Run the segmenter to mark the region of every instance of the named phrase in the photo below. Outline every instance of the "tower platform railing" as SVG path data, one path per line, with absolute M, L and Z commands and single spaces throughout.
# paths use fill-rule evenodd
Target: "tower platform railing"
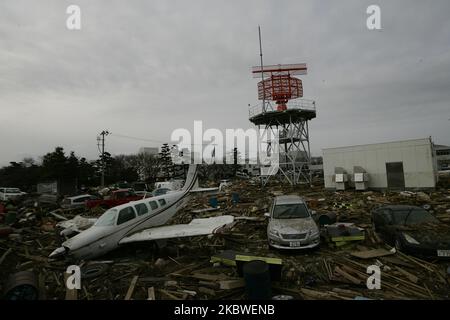
M 284 112 L 282 111 L 277 111 L 277 104 L 272 101 L 265 101 L 265 103 L 261 102 L 253 106 L 249 106 L 249 118 L 262 114 L 269 112 Z M 297 99 L 291 100 L 286 104 L 287 110 L 299 110 L 312 111 L 316 111 L 316 106 L 314 100 L 305 99 L 299 98 L 301 99 Z

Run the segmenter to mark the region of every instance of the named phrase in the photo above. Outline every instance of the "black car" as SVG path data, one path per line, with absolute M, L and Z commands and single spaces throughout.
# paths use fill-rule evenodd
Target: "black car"
M 374 229 L 382 238 L 386 242 L 402 252 L 422 257 L 435 258 L 450 258 L 450 226 L 441 222 L 426 210 L 420 207 L 403 205 L 388 205 L 372 210 L 372 221 Z

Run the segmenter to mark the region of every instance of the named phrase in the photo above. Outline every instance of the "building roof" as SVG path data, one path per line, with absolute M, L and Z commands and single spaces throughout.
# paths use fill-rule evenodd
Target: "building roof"
M 337 149 L 353 148 L 358 147 L 372 146 L 376 145 L 389 144 L 401 143 L 410 142 L 421 142 L 427 141 L 428 143 L 430 142 L 430 138 L 423 138 L 421 139 L 413 139 L 403 140 L 391 141 L 375 143 L 362 144 L 356 145 L 351 145 L 335 147 L 325 148 L 322 149 L 323 151 Z

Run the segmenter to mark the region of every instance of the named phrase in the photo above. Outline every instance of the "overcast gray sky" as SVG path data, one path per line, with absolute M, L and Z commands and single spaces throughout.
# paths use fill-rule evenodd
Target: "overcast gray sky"
M 29 156 L 38 157 L 60 145 L 90 159 L 97 158 L 96 136 L 102 129 L 108 129 L 114 134 L 107 138 L 107 150 L 114 154 L 135 153 L 141 146 L 159 146 L 160 143 L 127 139 L 113 135 L 117 134 L 167 142 L 175 128 L 193 129 L 193 120 L 203 120 L 205 128 L 250 128 L 247 105 L 257 103 L 257 80 L 250 75 L 250 66 L 259 64 L 258 23 L 262 27 L 264 59 L 265 64 L 307 62 L 309 75 L 302 76 L 305 98 L 317 100 L 317 118 L 310 122 L 312 155 L 321 155 L 321 148 L 427 137 L 431 135 L 437 144 L 450 144 L 450 1 L 383 1 L 379 0 L 363 1 L 259 1 L 180 1 L 42 0 L 38 1 L 3 0 L 0 5 L 0 166 Z M 81 7 L 82 30 L 72 32 L 66 28 L 66 7 L 74 3 Z M 380 4 L 382 31 L 369 31 L 366 27 L 366 7 L 371 4 Z

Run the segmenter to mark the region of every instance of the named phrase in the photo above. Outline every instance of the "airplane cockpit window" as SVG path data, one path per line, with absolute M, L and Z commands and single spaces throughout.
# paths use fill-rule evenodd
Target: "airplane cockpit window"
M 136 205 L 135 204 L 135 208 L 138 215 L 139 216 L 143 215 L 149 212 L 147 205 L 144 204 L 144 203 L 140 203 Z
M 133 207 L 129 206 L 131 207 L 127 207 L 119 211 L 117 222 L 117 225 L 124 223 L 133 219 L 136 217 L 136 214 L 133 208 Z
M 166 203 L 165 199 L 159 199 L 158 201 L 161 206 L 162 206 L 166 205 Z
M 95 226 L 111 226 L 115 223 L 118 210 L 116 209 L 109 209 L 102 215 L 100 217 L 95 224 Z
M 150 201 L 149 204 L 152 210 L 156 210 L 158 207 L 158 203 L 157 205 L 156 201 Z

